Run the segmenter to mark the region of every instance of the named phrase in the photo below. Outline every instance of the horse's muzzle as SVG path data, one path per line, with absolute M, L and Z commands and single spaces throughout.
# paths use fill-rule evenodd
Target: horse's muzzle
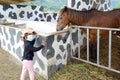
M 56 30 L 59 31 L 64 30 L 61 28 L 57 27 Z

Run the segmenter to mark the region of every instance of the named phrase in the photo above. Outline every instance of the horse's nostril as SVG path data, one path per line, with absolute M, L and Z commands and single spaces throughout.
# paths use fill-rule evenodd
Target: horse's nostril
M 57 27 L 56 30 L 57 31 L 58 31 Z
M 60 28 L 56 28 L 57 31 L 60 31 Z
M 63 30 L 63 28 L 59 27 L 57 27 L 56 30 L 59 31 Z

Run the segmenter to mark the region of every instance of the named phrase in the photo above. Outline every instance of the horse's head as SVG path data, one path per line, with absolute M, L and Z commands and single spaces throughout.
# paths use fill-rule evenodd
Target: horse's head
M 69 8 L 65 7 L 64 8 L 60 10 L 59 15 L 57 22 L 57 29 L 55 30 L 59 31 L 64 29 L 69 23 L 67 12 L 67 9 Z

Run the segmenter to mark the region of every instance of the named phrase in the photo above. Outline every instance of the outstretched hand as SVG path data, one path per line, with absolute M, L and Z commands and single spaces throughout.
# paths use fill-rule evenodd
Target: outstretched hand
M 47 42 L 43 41 L 42 40 L 41 45 L 45 46 L 47 44 L 45 43 Z

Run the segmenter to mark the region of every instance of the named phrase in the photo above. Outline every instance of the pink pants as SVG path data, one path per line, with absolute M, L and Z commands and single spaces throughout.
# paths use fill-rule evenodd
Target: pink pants
M 34 80 L 34 74 L 33 61 L 31 60 L 23 60 L 23 65 L 21 75 L 20 80 L 25 80 L 25 78 L 28 71 L 29 75 L 30 80 Z

